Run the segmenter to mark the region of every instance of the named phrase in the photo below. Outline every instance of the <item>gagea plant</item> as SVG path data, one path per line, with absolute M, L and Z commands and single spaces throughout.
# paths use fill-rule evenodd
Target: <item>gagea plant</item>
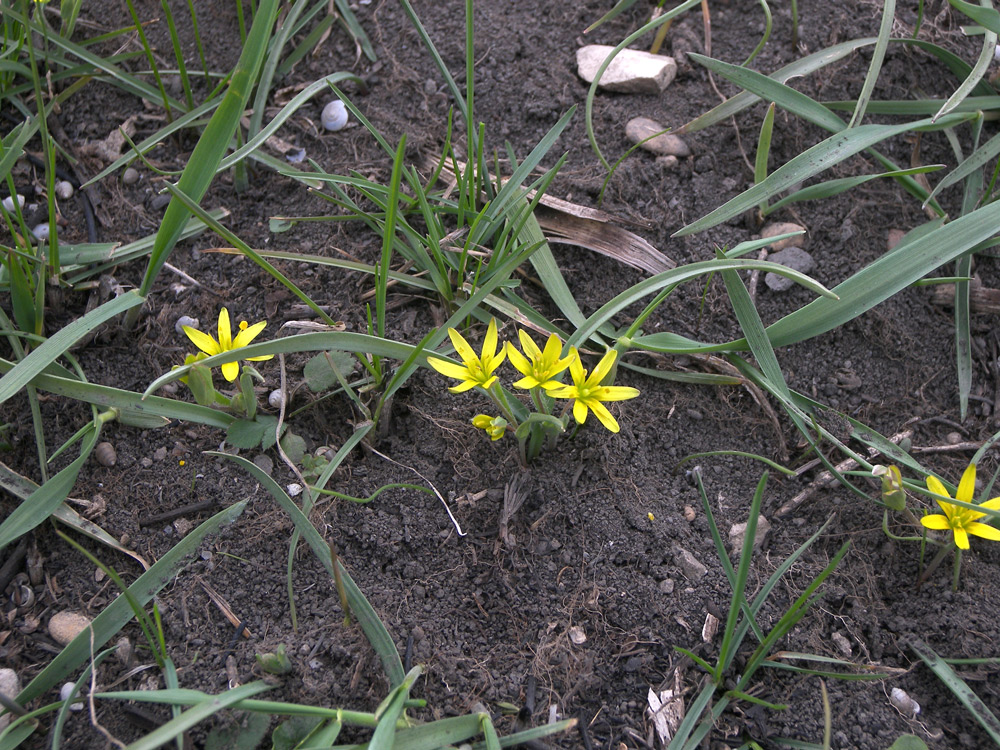
M 448 333 L 461 364 L 433 356 L 428 356 L 428 364 L 441 374 L 460 381 L 448 389 L 454 394 L 476 389 L 491 400 L 499 415 L 479 414 L 472 419 L 473 426 L 483 430 L 494 442 L 510 432 L 518 439 L 520 459 L 525 464 L 538 455 L 544 445 L 554 446 L 560 435 L 567 432 L 571 418 L 579 425 L 583 425 L 591 411 L 608 430 L 617 434 L 620 426 L 603 402 L 628 400 L 640 395 L 636 388 L 610 385 L 618 352 L 609 350 L 590 373 L 585 369 L 579 351 L 571 346 L 565 356 L 559 338 L 552 333 L 541 349 L 525 330 L 518 330 L 520 350 L 510 340 L 500 346 L 495 318 L 491 320 L 479 356 L 456 329 L 449 329 Z M 512 383 L 513 387 L 528 392 L 530 407 L 502 385 L 496 371 L 507 360 L 522 377 Z M 570 383 L 563 383 L 562 376 L 568 371 Z

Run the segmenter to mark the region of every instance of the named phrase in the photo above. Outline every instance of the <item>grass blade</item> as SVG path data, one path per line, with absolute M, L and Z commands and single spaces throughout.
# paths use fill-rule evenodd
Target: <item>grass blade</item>
M 850 128 L 860 125 L 882 66 L 887 48 L 895 14 L 895 0 L 884 0 L 882 18 L 869 69 L 857 101 L 857 105 L 848 126 Z

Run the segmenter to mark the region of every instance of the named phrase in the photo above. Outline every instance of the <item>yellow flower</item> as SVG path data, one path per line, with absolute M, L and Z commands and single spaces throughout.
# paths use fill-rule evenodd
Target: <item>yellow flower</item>
M 506 343 L 507 354 L 512 365 L 525 377 L 513 383 L 515 387 L 526 389 L 540 387 L 546 390 L 564 386 L 554 377 L 569 367 L 572 360 L 571 356 L 560 359 L 561 346 L 560 339 L 552 333 L 546 342 L 544 350 L 540 350 L 528 334 L 523 330 L 519 330 L 518 334 L 524 353 L 523 355 L 510 341 Z
M 574 399 L 573 415 L 578 424 L 584 424 L 588 411 L 592 410 L 599 420 L 606 428 L 615 433 L 619 432 L 620 426 L 602 402 L 627 400 L 639 396 L 639 391 L 631 387 L 601 385 L 601 381 L 608 375 L 617 358 L 617 352 L 611 349 L 604 355 L 589 377 L 583 367 L 577 350 L 571 346 L 569 370 L 573 385 L 562 385 L 547 392 L 549 396 L 559 399 Z
M 453 345 L 463 364 L 459 365 L 429 355 L 427 360 L 429 365 L 441 374 L 461 381 L 457 386 L 449 387 L 449 391 L 458 394 L 478 386 L 488 390 L 498 378 L 493 373 L 502 363 L 506 357 L 506 348 L 502 348 L 497 354 L 498 338 L 495 319 L 491 319 L 483 345 L 481 355 L 477 357 L 474 351 L 464 338 L 454 329 L 447 330 Z
M 265 328 L 267 322 L 261 321 L 249 327 L 246 321 L 241 321 L 239 325 L 239 332 L 236 337 L 232 339 L 230 318 L 227 308 L 223 307 L 220 312 L 218 323 L 218 342 L 210 335 L 189 326 L 183 326 L 183 330 L 190 340 L 206 355 L 211 356 L 245 347 Z M 238 361 L 224 363 L 221 367 L 222 372 L 227 381 L 233 382 L 239 374 L 239 365 Z M 263 361 L 271 359 L 274 355 L 266 355 L 247 358 L 248 361 Z
M 478 428 L 483 429 L 490 436 L 491 440 L 496 441 L 503 437 L 508 423 L 504 418 L 499 416 L 494 417 L 484 414 L 479 414 L 471 420 L 473 425 Z
M 950 498 L 948 491 L 938 479 L 928 475 L 926 482 L 928 489 L 940 497 L 935 497 L 944 514 L 925 515 L 921 520 L 922 524 L 930 530 L 952 530 L 955 543 L 959 549 L 966 550 L 970 547 L 968 536 L 970 534 L 994 541 L 1000 541 L 1000 529 L 978 522 L 986 513 L 948 503 L 943 498 Z M 972 503 L 975 488 L 976 470 L 975 464 L 970 464 L 965 471 L 959 485 L 955 500 Z M 1000 496 L 982 503 L 979 507 L 1000 511 Z

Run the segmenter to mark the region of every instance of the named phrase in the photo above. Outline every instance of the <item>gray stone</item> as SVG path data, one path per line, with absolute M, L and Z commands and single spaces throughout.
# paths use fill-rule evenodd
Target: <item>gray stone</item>
M 123 183 L 127 185 L 133 185 L 139 181 L 140 176 L 138 171 L 132 167 L 128 167 L 124 172 L 122 178 Z
M 21 684 L 18 675 L 13 669 L 8 668 L 4 668 L 0 670 L 0 693 L 3 693 L 8 699 L 12 700 L 21 692 Z M 4 730 L 10 722 L 11 718 L 11 714 L 5 714 L 0 719 L 0 731 Z
M 601 76 L 599 87 L 605 90 L 626 93 L 660 93 L 671 83 L 676 74 L 677 66 L 673 58 L 637 50 L 625 49 L 618 54 Z M 599 68 L 614 48 L 608 45 L 587 45 L 577 50 L 578 75 L 588 83 L 593 82 Z
M 807 275 L 813 268 L 815 263 L 811 255 L 800 247 L 792 246 L 768 256 L 767 260 L 780 264 Z M 766 273 L 764 281 L 772 291 L 784 291 L 792 287 L 795 283 L 789 278 L 773 273 Z
M 743 545 L 747 527 L 747 522 L 734 524 L 730 529 L 729 534 L 730 544 L 734 550 L 741 550 Z M 754 547 L 758 546 L 764 539 L 771 527 L 771 524 L 765 516 L 759 515 L 754 540 Z
M 678 136 L 671 133 L 662 133 L 666 128 L 654 120 L 644 117 L 637 117 L 630 120 L 626 126 L 626 137 L 634 144 L 641 144 L 641 148 L 662 156 L 688 157 L 691 153 L 691 148 Z
M 704 577 L 707 572 L 707 567 L 700 562 L 693 554 L 680 546 L 674 547 L 675 563 L 681 570 L 687 579 L 693 581 L 697 581 Z

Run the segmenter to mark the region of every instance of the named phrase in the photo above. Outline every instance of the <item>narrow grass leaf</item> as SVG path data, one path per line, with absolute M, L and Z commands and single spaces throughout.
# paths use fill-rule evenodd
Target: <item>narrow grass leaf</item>
M 972 70 L 934 117 L 937 120 L 953 110 L 959 103 L 973 92 L 977 86 L 984 78 L 994 56 L 998 37 L 995 30 L 986 30 L 983 36 L 983 45 L 979 56 Z M 981 0 L 984 10 L 988 9 L 992 11 L 990 19 L 994 27 L 996 23 L 997 10 L 993 9 L 991 0 Z M 949 0 L 954 5 L 961 0 Z M 973 7 L 965 3 L 961 5 Z
M 397 649 L 391 637 L 376 613 L 341 563 L 338 560 L 339 573 L 346 591 L 351 610 L 372 646 L 380 658 L 391 685 L 396 686 L 402 684 L 405 676 Z M 333 580 L 334 575 L 329 546 L 298 506 L 275 481 L 252 462 L 238 456 L 210 451 L 206 455 L 219 456 L 231 460 L 249 472 L 272 496 L 290 517 L 295 527 L 302 535 Z
M 997 745 L 1000 745 L 1000 720 L 958 674 L 928 645 L 920 639 L 915 637 L 910 639 L 909 645 L 911 650 L 932 670 L 945 685 L 968 710 L 986 731 Z
M 11 370 L 0 379 L 0 403 L 7 401 L 30 382 L 81 338 L 101 324 L 130 309 L 142 304 L 144 300 L 137 291 L 133 290 L 107 302 L 62 328 L 34 350 Z
M 895 0 L 883 0 L 882 18 L 870 65 L 857 101 L 857 105 L 848 126 L 850 128 L 860 125 L 864 116 L 865 112 L 884 60 L 895 16 Z
M 821 200 L 842 193 L 855 187 L 875 179 L 903 177 L 932 172 L 942 169 L 944 165 L 936 164 L 907 169 L 894 170 L 877 174 L 834 179 L 806 187 L 791 194 L 771 205 L 764 215 L 772 213 L 789 204 L 809 200 Z
M 23 705 L 48 691 L 90 658 L 92 636 L 94 650 L 102 647 L 132 619 L 133 614 L 126 597 L 120 595 L 94 619 L 90 628 L 79 635 L 58 654 L 41 673 L 36 676 L 18 696 L 18 702 Z M 136 580 L 129 588 L 135 600 L 144 606 L 158 592 L 173 579 L 186 563 L 186 557 L 196 551 L 205 537 L 237 519 L 245 509 L 247 501 L 241 501 L 216 514 L 198 526 L 158 560 L 150 569 Z

